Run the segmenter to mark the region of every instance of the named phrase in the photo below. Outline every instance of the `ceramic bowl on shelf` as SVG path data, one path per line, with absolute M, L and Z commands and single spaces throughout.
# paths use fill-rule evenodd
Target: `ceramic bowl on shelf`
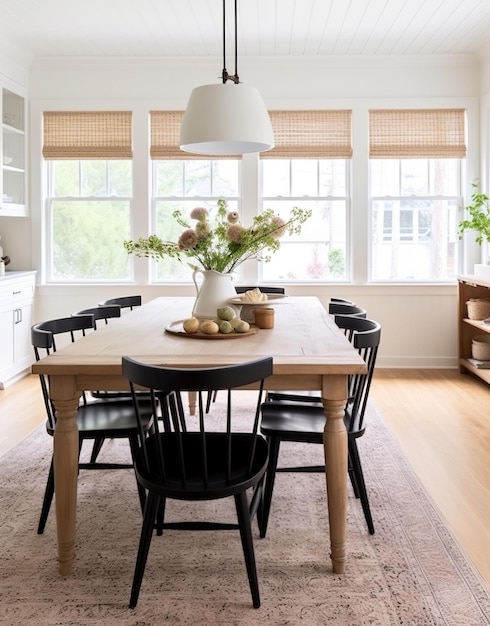
M 8 165 L 12 163 L 13 159 L 13 157 L 3 156 L 3 163 L 4 165 Z

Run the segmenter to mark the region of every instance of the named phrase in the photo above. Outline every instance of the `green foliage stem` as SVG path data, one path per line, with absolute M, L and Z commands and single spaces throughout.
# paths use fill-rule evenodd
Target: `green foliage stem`
M 466 209 L 470 215 L 470 219 L 464 219 L 459 222 L 458 229 L 458 234 L 461 239 L 464 232 L 468 230 L 477 231 L 478 235 L 475 237 L 475 241 L 481 245 L 485 240 L 490 243 L 490 209 L 489 196 L 485 194 L 477 192 L 478 185 L 478 181 L 471 183 L 474 191 L 471 197 L 472 203 L 467 206 Z

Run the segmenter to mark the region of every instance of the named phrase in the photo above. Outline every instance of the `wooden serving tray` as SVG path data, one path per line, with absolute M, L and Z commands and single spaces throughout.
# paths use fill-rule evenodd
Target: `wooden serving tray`
M 246 337 L 257 333 L 258 327 L 254 325 L 250 325 L 250 329 L 246 332 L 243 333 L 233 332 L 227 334 L 223 333 L 210 334 L 206 334 L 199 331 L 195 333 L 186 333 L 183 328 L 183 324 L 184 320 L 178 320 L 171 323 L 165 328 L 165 332 L 181 336 L 192 339 L 220 340 L 227 339 L 236 339 Z

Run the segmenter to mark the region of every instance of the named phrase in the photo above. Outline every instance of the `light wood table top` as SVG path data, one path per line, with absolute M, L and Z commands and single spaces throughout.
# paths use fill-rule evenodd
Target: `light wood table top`
M 342 418 L 347 394 L 347 375 L 366 371 L 366 364 L 335 324 L 318 299 L 313 297 L 288 297 L 270 304 L 275 308 L 275 327 L 269 330 L 259 329 L 256 334 L 227 340 L 198 339 L 167 333 L 164 329 L 174 322 L 190 316 L 194 298 L 165 298 L 156 299 L 110 322 L 96 331 L 34 364 L 32 372 L 50 374 L 50 394 L 57 411 L 57 424 L 54 440 L 56 498 L 59 567 L 62 574 L 71 573 L 75 555 L 76 501 L 78 465 L 78 435 L 75 416 L 81 391 L 94 389 L 105 390 L 128 389 L 127 383 L 122 377 L 121 357 L 126 356 L 148 363 L 177 367 L 206 367 L 252 360 L 266 356 L 273 356 L 273 375 L 266 382 L 266 389 L 319 390 L 323 398 L 326 420 L 324 439 L 326 458 L 327 488 L 332 562 L 334 572 L 342 573 L 344 569 L 347 495 L 347 436 Z

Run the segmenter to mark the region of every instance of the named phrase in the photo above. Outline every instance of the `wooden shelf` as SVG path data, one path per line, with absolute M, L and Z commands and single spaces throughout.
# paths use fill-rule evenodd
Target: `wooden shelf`
M 464 373 L 471 373 L 490 385 L 490 369 L 477 368 L 467 360 L 472 357 L 472 338 L 478 334 L 486 333 L 490 334 L 490 324 L 484 324 L 482 320 L 474 320 L 467 317 L 468 314 L 466 302 L 472 298 L 490 298 L 490 280 L 472 275 L 470 276 L 458 276 L 458 308 L 459 314 L 458 325 L 459 347 L 459 357 L 460 371 Z

